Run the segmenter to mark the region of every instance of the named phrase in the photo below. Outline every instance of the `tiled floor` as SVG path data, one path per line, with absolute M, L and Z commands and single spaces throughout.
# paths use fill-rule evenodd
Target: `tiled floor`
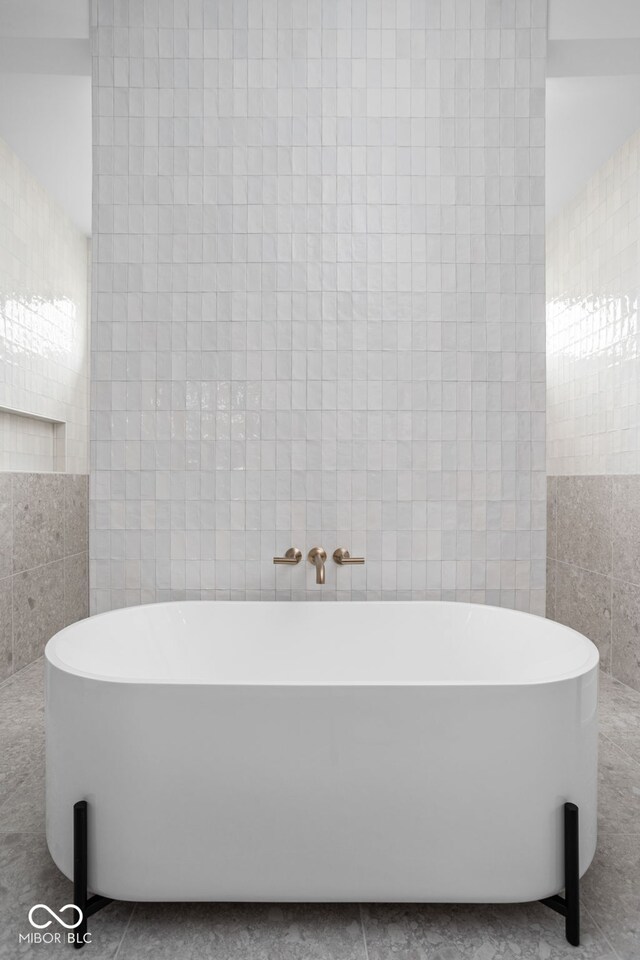
M 600 837 L 597 858 L 583 881 L 583 947 L 575 949 L 565 943 L 561 918 L 539 904 L 489 906 L 319 905 L 113 904 L 92 918 L 90 928 L 95 942 L 80 955 L 86 958 L 128 960 L 389 960 L 556 960 L 640 960 L 640 694 L 603 677 L 601 719 Z M 0 958 L 70 956 L 70 946 L 18 944 L 18 934 L 28 932 L 27 912 L 36 901 L 60 906 L 72 900 L 71 886 L 51 862 L 44 839 L 42 661 L 25 668 L 0 687 Z

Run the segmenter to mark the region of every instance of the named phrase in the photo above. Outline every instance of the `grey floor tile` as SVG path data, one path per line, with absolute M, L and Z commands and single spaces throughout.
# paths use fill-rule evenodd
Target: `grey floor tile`
M 43 694 L 43 662 L 40 660 L 28 666 L 0 686 L 0 804 L 1 806 L 24 781 L 44 767 L 44 717 Z
M 640 835 L 606 834 L 599 838 L 598 849 L 593 863 L 582 881 L 582 894 L 587 909 L 616 951 L 619 960 L 637 960 L 640 956 Z
M 0 960 L 12 960 L 21 956 L 65 957 L 69 960 L 73 949 L 67 943 L 39 945 L 19 942 L 19 934 L 28 934 L 31 930 L 28 920 L 29 908 L 38 903 L 45 903 L 55 911 L 73 901 L 72 884 L 58 871 L 49 855 L 44 837 L 18 833 L 0 835 Z M 115 957 L 124 935 L 133 907 L 126 903 L 117 903 L 108 906 L 89 920 L 89 931 L 92 936 L 91 946 L 85 947 L 84 955 L 103 960 Z
M 475 905 L 416 905 L 370 904 L 363 908 L 364 927 L 369 960 L 492 960 L 569 960 L 615 960 L 615 955 L 595 924 L 588 918 L 583 918 L 582 943 L 579 951 L 565 941 L 563 919 L 540 903 L 527 904 Z
M 138 904 L 118 956 L 118 960 L 178 960 L 305 960 L 366 960 L 358 906 L 351 904 L 337 905 L 277 904 Z
M 634 690 L 603 673 L 600 677 L 600 687 L 601 693 L 599 714 L 600 730 L 607 738 L 621 748 L 630 756 L 640 763 L 640 692 Z
M 44 763 L 40 763 L 35 771 L 27 775 L 0 806 L 0 835 L 10 833 L 34 834 L 38 836 L 45 836 L 45 786 Z
M 598 827 L 599 834 L 608 833 L 640 833 L 640 766 L 619 748 L 604 737 L 601 737 L 599 747 Z
M 14 730 L 13 738 L 4 733 L 2 747 L 2 761 L 0 765 L 0 804 L 4 804 L 20 785 L 24 783 L 38 766 L 44 766 L 44 747 L 40 746 L 38 751 L 30 749 L 27 754 L 26 750 L 28 737 L 23 730 Z
M 44 659 L 40 657 L 0 684 L 0 723 L 13 713 L 18 714 L 27 704 L 31 704 L 31 711 L 38 708 L 43 714 L 44 680 Z M 29 720 L 30 714 L 25 713 L 21 718 Z

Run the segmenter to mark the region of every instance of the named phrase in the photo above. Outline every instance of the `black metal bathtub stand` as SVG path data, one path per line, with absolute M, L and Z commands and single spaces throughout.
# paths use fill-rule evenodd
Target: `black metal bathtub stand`
M 111 903 L 111 899 L 98 895 L 89 896 L 87 887 L 88 865 L 88 805 L 86 799 L 74 803 L 73 814 L 73 863 L 74 903 L 82 912 L 82 921 L 75 931 L 74 948 L 79 949 L 85 945 L 85 939 L 87 932 L 87 919 L 103 907 Z
M 565 933 L 567 941 L 574 946 L 580 946 L 579 863 L 579 813 L 577 805 L 568 801 L 564 806 L 564 836 L 563 841 L 565 896 L 555 895 L 539 901 L 565 917 Z M 87 931 L 87 919 L 103 907 L 111 903 L 111 899 L 98 895 L 89 896 L 87 887 L 88 865 L 88 801 L 82 800 L 75 803 L 73 827 L 74 903 L 82 912 L 82 921 L 75 931 L 74 948 L 79 949 L 85 945 L 85 938 Z
M 580 946 L 579 857 L 579 811 L 576 804 L 568 802 L 564 804 L 564 868 L 565 894 L 564 898 L 558 895 L 543 899 L 541 902 L 565 917 L 565 933 L 567 941 L 574 946 Z

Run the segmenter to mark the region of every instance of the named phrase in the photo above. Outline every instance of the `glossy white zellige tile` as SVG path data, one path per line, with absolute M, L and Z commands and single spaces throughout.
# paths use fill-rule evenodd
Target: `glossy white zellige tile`
M 640 133 L 636 133 L 603 164 L 573 200 L 568 203 L 549 226 L 547 240 L 548 420 L 549 472 L 556 475 L 595 474 L 640 474 L 640 329 L 637 309 L 640 301 L 640 275 L 638 271 L 640 156 Z
M 93 255 L 91 555 L 94 610 L 169 598 L 448 598 L 544 610 L 544 212 L 543 201 L 545 0 L 526 0 L 516 32 L 510 5 L 377 3 L 369 0 L 311 4 L 296 2 L 125 4 L 99 0 L 93 25 L 95 170 Z M 316 543 L 366 556 L 366 566 L 351 570 L 328 566 L 326 587 L 316 587 L 309 563 L 291 569 L 274 567 L 270 559 L 294 544 L 305 550 Z

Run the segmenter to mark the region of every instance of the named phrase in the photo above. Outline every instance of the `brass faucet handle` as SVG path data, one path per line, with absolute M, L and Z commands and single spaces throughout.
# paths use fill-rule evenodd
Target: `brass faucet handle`
M 333 560 L 339 565 L 360 565 L 365 563 L 365 557 L 351 557 L 349 551 L 344 548 L 337 548 L 333 554 Z
M 295 547 L 290 547 L 285 553 L 284 557 L 273 557 L 273 564 L 296 565 L 302 560 L 302 553 L 300 549 Z

